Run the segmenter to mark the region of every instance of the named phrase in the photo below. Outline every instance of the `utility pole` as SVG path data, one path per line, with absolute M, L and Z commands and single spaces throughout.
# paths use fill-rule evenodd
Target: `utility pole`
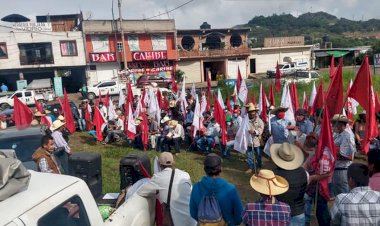
M 118 0 L 119 19 L 119 23 L 120 29 L 122 40 L 123 54 L 124 64 L 124 68 L 123 68 L 125 72 L 126 75 L 127 73 L 127 60 L 125 44 L 124 32 L 122 26 L 123 18 L 122 20 L 121 5 L 121 1 L 123 0 Z

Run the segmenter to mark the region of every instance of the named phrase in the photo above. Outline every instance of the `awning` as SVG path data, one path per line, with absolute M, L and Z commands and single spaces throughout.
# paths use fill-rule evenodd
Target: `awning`
M 331 56 L 334 56 L 335 58 L 339 58 L 344 56 L 348 54 L 350 52 L 348 51 L 327 51 L 327 54 Z

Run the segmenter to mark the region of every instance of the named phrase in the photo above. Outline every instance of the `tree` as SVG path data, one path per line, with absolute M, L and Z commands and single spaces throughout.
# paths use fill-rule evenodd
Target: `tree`
M 183 81 L 183 79 L 185 72 L 181 71 L 183 70 L 177 69 L 174 73 L 176 81 L 178 82 L 176 83 L 179 83 Z

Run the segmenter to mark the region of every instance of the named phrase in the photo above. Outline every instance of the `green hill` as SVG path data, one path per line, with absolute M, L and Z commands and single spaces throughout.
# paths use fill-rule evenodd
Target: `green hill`
M 290 14 L 273 15 L 267 17 L 261 16 L 257 16 L 252 19 L 246 24 L 235 26 L 236 27 L 251 27 L 251 32 L 247 35 L 252 39 L 251 44 L 252 47 L 263 47 L 264 36 L 265 37 L 298 36 L 305 36 L 305 44 L 310 44 L 321 43 L 325 40 L 332 42 L 334 48 L 342 47 L 365 46 L 374 46 L 379 40 L 375 38 L 380 35 L 380 20 L 376 19 L 372 19 L 365 21 L 356 21 L 343 18 L 338 18 L 325 12 L 317 12 L 315 13 L 306 13 L 296 17 Z

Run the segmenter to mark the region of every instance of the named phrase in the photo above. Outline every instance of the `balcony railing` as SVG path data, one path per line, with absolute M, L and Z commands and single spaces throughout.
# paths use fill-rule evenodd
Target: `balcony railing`
M 47 64 L 54 64 L 54 58 L 52 56 L 48 57 L 32 57 L 20 56 L 20 64 L 23 65 L 30 65 Z
M 188 51 L 184 50 L 180 50 L 178 51 L 179 55 L 179 58 L 204 58 L 209 57 L 207 58 L 227 57 L 242 56 L 246 56 L 251 54 L 251 49 L 249 48 L 234 48 L 232 49 L 227 49 L 197 50 L 192 50 Z

